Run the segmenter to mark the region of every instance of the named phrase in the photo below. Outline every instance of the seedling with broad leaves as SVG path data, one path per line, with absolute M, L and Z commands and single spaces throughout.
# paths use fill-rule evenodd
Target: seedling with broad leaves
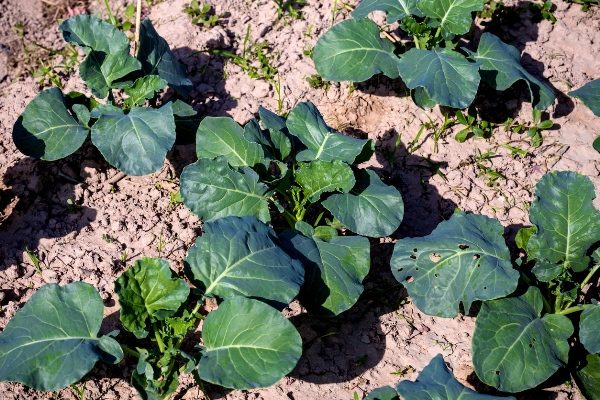
M 472 340 L 473 363 L 475 371 L 481 381 L 504 392 L 516 393 L 537 387 L 563 368 L 573 373 L 581 390 L 591 399 L 600 398 L 600 344 L 597 333 L 600 311 L 597 293 L 587 285 L 597 283 L 600 258 L 597 248 L 600 241 L 600 212 L 593 207 L 594 188 L 589 179 L 572 172 L 552 172 L 545 175 L 536 187 L 536 197 L 531 206 L 529 218 L 533 226 L 521 229 L 516 236 L 515 245 L 527 254 L 513 261 L 503 235 L 504 230 L 498 221 L 484 216 L 457 212 L 448 220 L 443 222 L 427 237 L 403 239 L 397 242 L 391 262 L 393 275 L 405 286 L 415 305 L 426 314 L 444 317 L 455 317 L 459 312 L 470 313 L 474 302 L 482 302 Z
M 182 96 L 188 95 L 193 83 L 187 78 L 184 67 L 180 64 L 166 42 L 155 30 L 150 20 L 144 20 L 138 28 L 140 37 L 135 58 L 130 53 L 130 43 L 126 35 L 109 23 L 90 15 L 78 15 L 63 22 L 60 26 L 65 41 L 82 49 L 86 55 L 79 69 L 80 75 L 92 93 L 92 98 L 77 92 L 64 93 L 58 88 L 51 88 L 42 92 L 30 102 L 14 125 L 13 138 L 18 149 L 26 155 L 48 161 L 61 159 L 77 151 L 90 136 L 92 142 L 110 164 L 129 175 L 145 175 L 159 170 L 176 139 L 176 116 L 188 116 L 192 108 L 180 100 L 169 102 L 157 108 L 144 106 L 148 100 L 155 100 L 159 92 L 169 86 Z
M 383 237 L 392 234 L 399 226 L 403 217 L 403 200 L 398 190 L 384 183 L 376 172 L 359 167 L 360 163 L 369 159 L 375 150 L 372 141 L 346 136 L 330 128 L 314 105 L 308 102 L 298 104 L 285 119 L 263 108 L 259 110 L 260 121 L 252 120 L 243 127 L 230 118 L 208 117 L 202 121 L 197 131 L 196 146 L 198 161 L 186 167 L 181 174 L 181 194 L 183 202 L 193 213 L 208 222 L 228 216 L 252 216 L 272 225 L 281 235 L 281 243 L 289 254 L 302 261 L 307 274 L 300 298 L 309 310 L 329 315 L 337 315 L 351 307 L 363 291 L 362 282 L 370 269 L 370 247 L 368 237 Z
M 200 384 L 208 382 L 229 388 L 248 389 L 272 385 L 293 369 L 302 354 L 302 341 L 294 326 L 278 311 L 297 295 L 303 281 L 304 271 L 300 263 L 289 256 L 277 243 L 279 239 L 273 230 L 254 217 L 229 217 L 207 223 L 203 234 L 190 250 L 185 262 L 187 278 L 197 286 L 192 288 L 172 271 L 167 261 L 159 258 L 144 258 L 139 260 L 115 281 L 115 291 L 119 298 L 121 324 L 126 333 L 114 332 L 99 336 L 104 307 L 100 295 L 91 285 L 81 282 L 61 286 L 50 284 L 40 288 L 12 319 L 0 335 L 0 379 L 20 382 L 34 389 L 48 391 L 64 388 L 82 379 L 99 360 L 113 364 L 120 363 L 126 353 L 135 364 L 130 381 L 143 399 L 167 399 L 177 389 L 181 373 L 192 373 Z M 207 312 L 209 298 L 218 298 L 219 304 L 215 311 Z M 192 335 L 202 319 L 202 344 Z
M 411 92 L 412 98 L 419 107 L 431 108 L 437 104 L 458 109 L 465 109 L 473 102 L 482 80 L 497 90 L 504 91 L 521 80 L 527 85 L 534 108 L 542 110 L 550 106 L 555 100 L 554 92 L 550 86 L 530 73 L 520 64 L 520 52 L 491 33 L 485 33 L 481 36 L 476 52 L 462 46 L 460 41 L 470 30 L 473 24 L 472 12 L 483 10 L 484 0 L 403 0 L 398 2 L 385 0 L 363 0 L 352 13 L 353 19 L 344 21 L 334 26 L 319 39 L 314 49 L 313 59 L 318 72 L 325 80 L 361 82 L 381 73 L 392 79 L 401 78 Z M 377 10 L 384 11 L 390 24 L 399 22 L 399 28 L 413 39 L 407 43 L 402 43 L 389 34 L 381 37 L 381 28 L 366 16 Z

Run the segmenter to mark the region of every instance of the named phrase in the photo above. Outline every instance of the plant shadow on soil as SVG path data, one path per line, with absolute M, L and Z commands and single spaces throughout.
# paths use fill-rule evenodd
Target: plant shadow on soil
M 2 195 L 16 203 L 10 213 L 0 225 L 0 243 L 4 243 L 0 249 L 0 272 L 14 264 L 19 265 L 19 276 L 26 276 L 35 272 L 30 260 L 24 260 L 26 247 L 36 253 L 43 265 L 46 263 L 44 249 L 39 247 L 40 240 L 44 238 L 57 238 L 66 236 L 74 232 L 79 232 L 96 219 L 97 211 L 82 205 L 84 182 L 89 176 L 81 165 L 102 169 L 109 168 L 108 164 L 94 161 L 101 158 L 98 153 L 88 157 L 89 153 L 97 153 L 96 149 L 88 143 L 80 150 L 65 159 L 51 163 L 27 157 L 20 159 L 8 168 L 3 178 L 2 185 L 7 188 Z

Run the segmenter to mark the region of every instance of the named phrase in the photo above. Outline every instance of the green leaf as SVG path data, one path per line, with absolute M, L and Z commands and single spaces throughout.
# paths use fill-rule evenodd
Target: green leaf
M 202 380 L 228 388 L 245 389 L 270 386 L 278 381 L 295 367 L 302 353 L 302 340 L 295 327 L 276 310 L 260 301 L 239 297 L 233 297 L 220 304 L 218 309 L 207 316 L 203 324 L 202 337 L 204 346 L 203 355 L 198 365 L 198 374 Z
M 600 355 L 588 354 L 586 358 L 587 362 L 586 366 L 577 372 L 576 374 L 578 378 L 578 385 L 586 395 L 588 400 L 600 400 Z
M 312 237 L 308 237 L 295 233 L 288 233 L 283 236 L 286 240 L 282 243 L 290 255 L 298 259 L 305 265 L 305 281 L 301 295 L 302 302 L 309 310 L 329 315 L 337 315 L 347 310 L 355 304 L 364 289 L 362 282 L 369 271 L 370 265 L 370 246 L 367 238 L 358 236 L 344 236 L 334 237 L 327 241 L 321 240 L 311 232 L 312 228 L 308 224 L 302 223 Z
M 167 86 L 167 82 L 157 75 L 146 75 L 148 76 L 141 77 L 136 80 L 132 86 L 125 87 L 124 91 L 129 97 L 124 102 L 125 105 L 130 108 L 136 106 L 144 105 L 145 100 L 154 98 L 156 92 L 158 92 Z
M 478 315 L 472 343 L 473 361 L 474 368 L 479 378 L 485 383 L 502 391 L 517 392 L 533 388 L 545 381 L 567 362 L 569 350 L 568 338 L 573 334 L 573 326 L 566 316 L 555 314 L 547 314 L 540 318 L 543 307 L 542 293 L 535 287 L 530 287 L 526 293 L 521 296 L 484 302 Z
M 170 49 L 168 44 L 157 32 L 149 19 L 144 19 L 141 24 L 140 35 L 140 42 L 137 57 L 141 62 L 143 72 L 147 75 L 152 75 L 157 74 L 182 96 L 187 96 L 191 92 L 193 85 L 191 81 L 187 76 L 186 69 L 176 58 L 174 54 Z
M 439 27 L 450 34 L 461 35 L 467 33 L 473 24 L 472 12 L 483 10 L 484 0 L 419 0 L 417 4 L 418 9 L 427 17 L 432 18 L 435 27 Z
M 80 46 L 88 53 L 92 50 L 108 54 L 116 54 L 129 49 L 129 41 L 124 33 L 118 30 L 111 24 L 91 15 L 77 15 L 66 20 L 58 27 L 62 31 L 64 40 L 72 44 Z
M 586 177 L 573 172 L 566 172 L 562 171 L 546 173 L 536 186 L 536 198 L 531 205 L 529 219 L 537 228 L 537 232 L 529 239 L 527 250 L 529 259 L 537 261 L 533 270 L 537 278 L 543 281 L 548 281 L 555 278 L 565 269 L 570 269 L 576 272 L 584 271 L 589 267 L 590 259 L 586 254 L 592 245 L 598 241 L 598 232 L 600 228 L 600 214 L 592 202 L 595 197 L 594 184 Z
M 523 249 L 523 250 L 527 249 L 528 242 L 532 235 L 536 233 L 536 228 L 534 227 L 524 227 L 519 229 L 515 237 L 515 243 L 519 249 Z
M 196 162 L 185 167 L 181 175 L 181 194 L 185 205 L 194 213 L 206 222 L 211 220 L 228 216 L 255 216 L 263 222 L 270 222 L 270 216 L 266 194 L 268 190 L 267 186 L 259 182 L 259 177 L 254 171 L 247 167 L 239 169 L 232 168 L 223 156 L 213 160 L 209 159 L 201 159 Z
M 92 141 L 98 149 L 110 164 L 129 175 L 145 175 L 150 174 L 162 168 L 168 152 L 175 143 L 175 122 L 170 102 L 159 108 L 134 107 L 127 115 L 120 110 L 103 113 L 92 128 Z
M 119 277 L 115 283 L 115 291 L 119 297 L 119 303 L 121 307 L 120 319 L 126 329 L 139 338 L 144 338 L 149 334 L 148 324 L 153 321 L 161 321 L 173 315 L 187 299 L 190 289 L 185 281 L 176 277 L 170 268 L 168 261 L 158 258 L 143 258 L 135 262 L 134 266 L 130 268 Z
M 477 92 L 480 80 L 478 64 L 469 62 L 464 56 L 455 51 L 446 49 L 422 50 L 413 48 L 402 55 L 398 64 L 400 75 L 409 89 L 423 88 L 430 99 L 435 103 L 450 107 L 462 109 L 468 107 L 474 99 Z
M 262 107 L 259 107 L 259 115 L 261 124 L 270 132 L 270 141 L 279 154 L 277 158 L 282 161 L 291 153 L 292 145 L 286 125 L 286 119 L 281 117 L 274 113 Z
M 580 88 L 576 90 L 569 92 L 568 94 L 573 97 L 579 98 L 596 116 L 600 116 L 600 78 L 589 82 Z
M 202 120 L 199 126 L 196 136 L 196 152 L 199 158 L 215 158 L 221 156 L 225 157 L 231 166 L 237 167 L 242 166 L 247 166 L 251 167 L 264 160 L 264 153 L 260 144 L 247 140 L 244 134 L 244 129 L 237 124 L 233 119 L 224 117 L 207 117 Z
M 30 102 L 16 122 L 12 134 L 15 145 L 25 155 L 48 161 L 54 161 L 65 157 L 73 153 L 80 148 L 87 138 L 89 130 L 78 122 L 69 112 L 65 104 L 65 100 L 61 91 L 57 88 L 52 88 L 43 91 Z
M 72 109 L 72 110 L 75 115 L 77 120 L 84 126 L 89 128 L 89 123 L 91 118 L 91 114 L 89 110 L 85 105 L 81 104 L 73 104 Z
M 588 352 L 593 353 L 600 353 L 600 338 L 598 334 L 598 330 L 600 327 L 600 304 L 596 304 L 591 307 L 585 309 L 581 315 L 579 325 L 579 333 L 580 341 Z
M 374 390 L 369 393 L 363 400 L 397 400 L 399 399 L 397 391 L 393 388 L 389 386 L 384 386 L 386 387 L 381 387 Z
M 304 270 L 299 262 L 291 258 L 277 243 L 277 236 L 272 229 L 254 217 L 228 217 L 204 224 L 204 234 L 196 240 L 195 245 L 190 249 L 185 261 L 187 276 L 208 295 L 214 295 L 224 298 L 239 296 L 255 298 L 285 306 L 297 296 L 303 281 Z
M 400 239 L 396 244 L 391 262 L 393 273 L 396 279 L 404 285 L 418 308 L 429 315 L 453 317 L 459 312 L 461 302 L 465 313 L 469 313 L 473 301 L 496 299 L 510 294 L 516 289 L 520 273 L 513 269 L 509 252 L 503 237 L 504 229 L 498 221 L 482 215 L 468 214 L 457 212 L 448 220 L 441 222 L 431 234 L 425 237 Z
M 295 180 L 302 188 L 305 195 L 312 202 L 317 202 L 322 194 L 337 191 L 346 193 L 352 189 L 356 183 L 352 169 L 345 163 L 339 160 L 333 161 L 325 161 L 317 160 L 306 163 L 301 163 L 295 173 Z
M 330 81 L 351 81 L 360 82 L 365 81 L 380 72 L 393 79 L 398 77 L 398 70 L 397 66 L 398 58 L 394 53 L 395 47 L 389 40 L 380 38 L 379 26 L 369 19 L 344 20 L 332 28 L 319 38 L 314 48 L 313 58 L 317 72 L 324 79 Z
M 520 53 L 516 48 L 505 43 L 496 36 L 486 32 L 481 37 L 476 54 L 471 52 L 471 57 L 479 63 L 482 77 L 491 86 L 497 90 L 503 91 L 514 85 L 517 81 L 522 80 L 528 85 L 532 103 L 535 109 L 543 110 L 549 107 L 555 101 L 555 96 L 552 88 L 546 83 L 538 79 L 527 71 L 520 63 Z
M 98 332 L 102 323 L 104 306 L 101 297 L 91 285 L 81 282 L 76 282 L 62 287 L 55 284 L 48 284 L 39 289 L 24 306 L 8 323 L 0 336 L 0 380 L 17 381 L 37 390 L 51 391 L 64 388 L 78 381 L 90 371 L 99 359 L 117 364 L 124 356 L 120 347 L 111 337 L 98 338 Z M 113 353 L 107 354 L 108 349 Z
M 416 381 L 412 382 L 407 380 L 400 382 L 397 386 L 397 390 L 404 400 L 436 400 L 440 399 L 449 400 L 487 400 L 510 399 L 514 400 L 514 397 L 504 397 L 480 394 L 471 389 L 466 387 L 458 381 L 447 367 L 441 354 L 437 354 L 419 375 Z
M 417 7 L 417 0 L 362 0 L 352 13 L 352 18 L 366 18 L 372 11 L 384 11 L 387 15 L 387 21 L 391 24 L 397 21 L 399 21 L 410 15 L 421 16 L 423 15 Z
M 296 156 L 296 161 L 311 161 L 315 160 L 332 161 L 339 160 L 351 164 L 366 151 L 373 152 L 373 142 L 370 140 L 362 140 L 343 135 L 335 131 L 327 126 L 321 114 L 312 102 L 304 102 L 298 104 L 289 114 L 287 121 L 287 126 L 290 133 L 298 138 L 307 148 L 299 152 Z
M 391 186 L 385 185 L 374 171 L 360 170 L 357 174 L 358 180 L 357 185 L 347 194 L 334 194 L 322 202 L 323 206 L 330 211 L 332 215 L 354 232 L 364 236 L 375 237 L 382 237 L 390 235 L 399 227 L 404 215 L 404 206 L 401 194 L 398 190 Z
M 91 51 L 80 66 L 80 75 L 95 96 L 99 98 L 104 98 L 108 96 L 110 89 L 114 87 L 114 82 L 124 77 L 132 72 L 139 70 L 141 66 L 140 62 L 129 54 L 129 50 L 126 49 L 118 53 L 110 54 L 98 51 Z

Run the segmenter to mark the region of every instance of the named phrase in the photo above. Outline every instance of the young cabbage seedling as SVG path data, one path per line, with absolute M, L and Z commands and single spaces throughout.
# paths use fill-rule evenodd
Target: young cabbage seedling
M 184 67 L 179 64 L 165 40 L 159 36 L 149 19 L 144 20 L 139 28 L 140 37 L 136 56 L 130 55 L 130 43 L 126 35 L 109 23 L 89 15 L 78 15 L 63 22 L 60 26 L 64 39 L 69 43 L 80 47 L 87 54 L 79 68 L 81 77 L 92 92 L 92 98 L 76 92 L 64 93 L 58 88 L 52 88 L 42 92 L 30 102 L 14 125 L 13 138 L 18 149 L 26 155 L 48 161 L 61 159 L 77 151 L 89 137 L 108 162 L 128 175 L 145 175 L 156 171 L 162 167 L 167 153 L 176 141 L 175 116 L 190 107 L 179 101 L 167 103 L 158 108 L 143 107 L 147 100 L 154 100 L 159 92 L 169 86 L 183 96 L 189 94 L 193 84 L 186 76 Z M 120 91 L 120 95 L 115 95 L 114 90 Z
M 504 230 L 498 221 L 484 216 L 457 212 L 447 221 L 443 221 L 428 237 L 403 239 L 397 242 L 392 259 L 392 270 L 397 280 L 405 285 L 416 306 L 427 314 L 451 318 L 461 311 L 468 314 L 474 301 L 482 301 L 471 345 L 474 369 L 481 381 L 502 391 L 515 393 L 537 387 L 563 367 L 573 373 L 581 390 L 591 399 L 600 398 L 600 343 L 597 333 L 600 322 L 600 307 L 596 291 L 600 258 L 597 248 L 600 241 L 600 213 L 592 204 L 595 194 L 593 185 L 589 179 L 574 172 L 549 172 L 536 185 L 536 196 L 530 208 L 529 218 L 534 226 L 521 229 L 515 237 L 515 245 L 526 253 L 526 258 L 513 262 L 503 236 Z
M 403 203 L 401 195 L 394 187 L 386 185 L 374 171 L 361 168 L 359 164 L 369 159 L 375 150 L 372 141 L 345 136 L 329 127 L 315 106 L 309 102 L 298 104 L 285 119 L 263 108 L 259 110 L 260 121 L 252 120 L 242 127 L 230 118 L 205 118 L 198 128 L 196 140 L 197 162 L 186 167 L 181 176 L 181 194 L 184 205 L 205 221 L 228 216 L 254 216 L 282 232 L 282 243 L 291 255 L 301 260 L 307 272 L 301 299 L 309 309 L 331 315 L 336 315 L 350 308 L 357 300 L 363 290 L 362 281 L 368 273 L 370 264 L 370 249 L 368 237 L 381 237 L 389 235 L 397 229 L 403 217 Z
M 392 2 L 385 0 L 363 0 L 352 14 L 355 19 L 347 20 L 335 25 L 319 39 L 315 47 L 313 59 L 318 73 L 326 80 L 362 82 L 381 72 L 391 78 L 401 78 L 409 89 L 416 104 L 423 108 L 431 108 L 437 104 L 458 109 L 465 109 L 473 102 L 481 80 L 498 90 L 505 90 L 521 80 L 528 86 L 533 106 L 542 111 L 554 102 L 555 96 L 551 87 L 528 72 L 520 63 L 520 54 L 517 49 L 503 42 L 493 34 L 485 32 L 481 37 L 476 52 L 459 46 L 459 41 L 473 26 L 472 12 L 483 10 L 484 0 L 414 0 L 399 2 Z M 406 47 L 389 34 L 381 37 L 382 29 L 366 16 L 377 9 L 386 12 L 388 24 L 399 22 L 400 29 L 411 37 L 412 41 Z

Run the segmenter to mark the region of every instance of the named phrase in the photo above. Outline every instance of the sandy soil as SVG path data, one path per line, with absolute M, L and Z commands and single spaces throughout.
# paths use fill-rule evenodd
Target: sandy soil
M 303 9 L 304 19 L 276 23 L 276 6 L 269 0 L 213 0 L 217 13 L 224 15 L 218 26 L 209 29 L 193 26 L 188 16 L 181 11 L 187 0 L 165 0 L 145 11 L 188 68 L 194 82 L 193 106 L 206 115 L 230 115 L 242 124 L 254 115 L 260 104 L 275 111 L 278 105 L 274 88 L 267 82 L 250 79 L 240 68 L 206 52 L 210 48 L 237 50 L 249 24 L 252 40 L 269 42 L 281 82 L 284 111 L 303 100 L 314 101 L 333 127 L 376 140 L 377 152 L 369 164 L 400 189 L 405 199 L 405 221 L 394 236 L 372 244 L 377 255 L 363 295 L 355 308 L 330 321 L 306 316 L 295 303 L 288 311 L 303 337 L 306 351 L 295 371 L 271 388 L 252 391 L 229 391 L 208 387 L 210 398 L 239 399 L 347 399 L 404 378 L 411 379 L 438 353 L 442 353 L 460 381 L 484 391 L 470 367 L 470 340 L 474 325 L 471 317 L 445 319 L 428 317 L 417 310 L 386 268 L 395 239 L 427 234 L 456 208 L 496 217 L 507 227 L 507 236 L 527 222 L 527 207 L 534 185 L 547 170 L 571 169 L 589 176 L 600 190 L 600 158 L 590 144 L 600 132 L 600 118 L 564 94 L 598 76 L 600 69 L 600 9 L 582 12 L 579 6 L 556 0 L 556 23 L 533 21 L 530 12 L 514 12 L 527 4 L 507 1 L 507 12 L 518 17 L 494 26 L 481 22 L 478 29 L 488 29 L 523 51 L 523 62 L 531 72 L 548 79 L 560 97 L 548 111 L 556 124 L 553 130 L 544 132 L 544 144 L 538 148 L 529 147 L 527 136 L 496 130 L 491 139 L 457 143 L 451 134 L 441 140 L 437 153 L 430 138 L 423 134 L 421 147 L 410 155 L 406 149 L 424 121 L 442 119 L 439 108 L 428 113 L 416 107 L 398 84 L 378 77 L 351 89 L 349 84 L 333 84 L 327 89 L 311 89 L 304 78 L 315 73 L 311 59 L 303 54 L 331 24 L 332 1 L 309 0 Z M 185 253 L 200 232 L 201 223 L 181 205 L 171 206 L 168 195 L 178 189 L 178 174 L 193 158 L 193 146 L 176 145 L 162 171 L 147 177 L 122 179 L 116 192 L 105 191 L 103 183 L 116 173 L 91 145 L 62 161 L 49 163 L 28 159 L 18 152 L 11 141 L 12 124 L 39 89 L 35 79 L 10 70 L 18 63 L 20 45 L 12 27 L 22 20 L 27 37 L 46 46 L 62 46 L 56 27 L 48 22 L 48 6 L 39 0 L 6 0 L 0 3 L 0 326 L 4 326 L 36 289 L 49 282 L 67 283 L 77 280 L 87 281 L 99 289 L 106 306 L 105 332 L 118 324 L 118 306 L 112 283 L 131 261 L 143 255 L 166 257 L 179 272 Z M 127 399 L 137 397 L 127 381 L 130 371 L 99 365 L 83 383 L 87 399 Z M 524 91 L 517 88 L 504 94 L 483 91 L 476 103 L 485 117 L 500 123 L 508 116 L 530 120 L 531 104 L 521 101 Z M 523 399 L 582 399 L 574 388 L 556 385 L 559 379 L 547 383 L 545 388 L 519 396 Z M 47 399 L 53 395 L 30 391 L 19 384 L 1 383 L 0 392 L 3 399 Z M 485 164 L 507 177 L 492 185 L 475 160 L 478 152 L 493 151 L 497 156 Z M 206 399 L 188 377 L 183 378 L 176 399 Z M 76 73 L 65 78 L 65 90 L 84 89 Z M 527 156 L 513 158 L 505 144 L 527 148 Z M 39 274 L 24 249 L 35 250 L 42 264 Z M 61 19 L 85 6 L 70 4 L 57 15 Z M 61 391 L 59 398 L 77 398 L 71 388 Z M 102 8 L 91 2 L 90 12 L 102 13 Z M 349 17 L 339 13 L 335 21 Z

